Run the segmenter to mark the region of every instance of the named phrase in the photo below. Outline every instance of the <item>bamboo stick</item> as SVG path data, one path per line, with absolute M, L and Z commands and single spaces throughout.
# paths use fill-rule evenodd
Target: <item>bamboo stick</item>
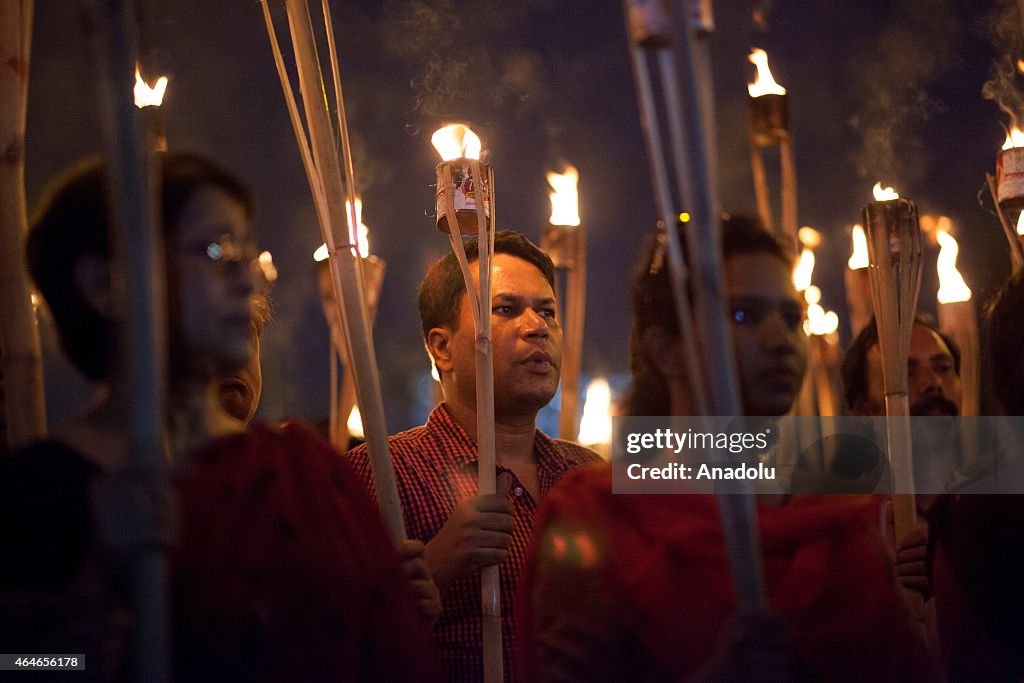
M 113 262 L 123 277 L 112 279 L 115 301 L 120 300 L 125 320 L 120 326 L 118 382 L 124 382 L 128 390 L 133 464 L 144 489 L 157 491 L 154 501 L 170 500 L 163 444 L 165 429 L 166 328 L 164 258 L 157 226 L 152 146 L 133 100 L 134 67 L 136 60 L 137 5 L 131 0 L 86 1 L 86 31 L 95 58 L 110 190 Z M 133 556 L 133 599 L 135 611 L 135 679 L 148 682 L 170 681 L 168 588 L 169 580 L 165 558 L 166 530 L 157 527 L 161 514 L 153 518 L 143 509 L 131 525 L 140 528 L 131 549 Z
M 754 139 L 754 133 L 751 126 L 750 134 L 751 138 L 750 147 L 753 180 L 759 216 L 764 227 L 769 231 L 774 232 L 772 211 L 765 169 L 762 149 Z
M 699 328 L 704 358 L 713 375 L 709 384 L 710 405 L 714 414 L 728 416 L 742 414 L 734 362 L 731 332 L 727 322 L 724 277 L 722 270 L 719 225 L 721 210 L 717 185 L 717 161 L 715 143 L 713 80 L 710 61 L 710 33 L 696 26 L 686 0 L 675 0 L 674 6 L 674 46 L 675 66 L 682 78 L 684 98 L 693 105 L 688 111 L 687 139 L 691 153 L 690 159 L 679 160 L 677 177 L 691 174 L 694 179 L 694 210 L 695 226 L 688 234 L 695 284 L 696 315 L 705 323 Z M 765 608 L 765 600 L 756 513 L 750 482 L 745 482 L 717 496 L 726 540 L 737 603 L 742 610 L 751 611 Z M 742 492 L 749 495 L 729 495 Z
M 793 250 L 799 250 L 798 229 L 797 196 L 797 179 L 793 149 L 792 136 L 787 134 L 778 141 L 779 146 L 781 177 L 781 189 L 782 215 L 781 220 L 782 234 Z
M 904 199 L 871 202 L 864 210 L 863 216 L 868 246 L 872 296 L 878 327 L 880 355 L 882 359 L 889 457 L 896 491 L 893 500 L 897 542 L 917 527 L 913 461 L 909 415 L 909 387 L 907 363 L 921 276 L 921 235 L 916 205 Z
M 324 240 L 327 245 L 337 304 L 346 329 L 346 344 L 363 419 L 366 442 L 380 507 L 392 539 L 397 543 L 406 537 L 399 496 L 387 442 L 387 434 L 374 349 L 369 327 L 358 256 L 353 254 L 351 232 L 356 225 L 353 176 L 346 132 L 342 131 L 342 149 L 345 160 L 346 184 L 342 180 L 342 168 L 329 115 L 307 0 L 287 0 L 286 7 L 303 103 L 309 129 L 309 148 L 291 94 L 291 86 L 284 67 L 266 0 L 263 0 L 264 13 L 280 78 L 320 221 Z M 349 211 L 345 209 L 344 198 L 349 195 Z M 343 99 L 339 88 L 337 93 L 339 106 Z M 340 89 L 340 80 L 336 78 L 335 83 Z
M 559 418 L 559 438 L 575 441 L 578 437 L 578 424 L 577 416 L 580 398 L 580 379 L 585 320 L 586 276 L 586 262 L 585 233 L 582 227 L 562 228 L 575 234 L 569 239 L 563 239 L 563 247 L 568 246 L 575 251 L 567 256 L 572 265 L 566 268 L 565 291 L 559 298 L 564 301 L 564 322 L 563 327 L 565 338 L 561 374 L 561 404 Z
M 0 62 L 11 68 L 0 69 L 0 148 L 5 152 L 0 158 L 0 313 L 0 349 L 2 386 L 6 416 L 6 443 L 12 449 L 46 436 L 46 421 L 41 348 L 24 260 L 24 239 L 27 232 L 27 215 L 24 178 L 25 166 L 25 137 L 33 0 L 0 0 Z
M 478 459 L 478 491 L 482 496 L 496 493 L 496 459 L 492 339 L 491 334 L 491 280 L 494 252 L 495 196 L 493 170 L 488 170 L 490 220 L 486 214 L 481 163 L 477 160 L 469 160 L 472 176 L 480 186 L 476 200 L 478 257 L 477 284 L 474 283 L 464 246 L 453 194 L 450 190 L 454 184 L 449 162 L 441 165 L 441 186 L 449 190 L 441 193 L 448 221 L 450 243 L 463 275 L 474 321 L 475 343 L 476 406 Z M 504 672 L 501 624 L 500 565 L 491 565 L 481 569 L 482 640 L 483 680 L 487 683 L 502 683 Z
M 1024 250 L 1013 226 L 1010 225 L 1000 205 L 999 200 L 997 187 L 995 178 L 991 174 L 986 174 L 986 181 L 995 206 L 996 213 L 1009 244 L 1012 267 L 1014 273 L 1024 265 Z
M 695 398 L 695 409 L 699 415 L 709 415 L 704 373 L 700 363 L 700 355 L 688 293 L 689 276 L 676 224 L 678 212 L 673 204 L 669 178 L 655 102 L 645 52 L 640 47 L 630 44 L 630 50 L 641 120 L 653 184 L 655 203 L 664 231 L 670 267 L 670 277 L 673 288 L 673 298 L 689 383 Z M 629 17 L 629 0 L 623 0 L 624 11 Z

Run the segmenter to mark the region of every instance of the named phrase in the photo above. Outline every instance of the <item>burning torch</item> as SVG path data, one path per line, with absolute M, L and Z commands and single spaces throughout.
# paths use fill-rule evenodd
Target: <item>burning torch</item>
M 453 124 L 437 130 L 430 139 L 443 160 L 436 166 L 436 212 L 438 229 L 448 234 L 452 248 L 461 268 L 473 317 L 476 340 L 476 395 L 479 493 L 483 495 L 496 493 L 496 469 L 493 358 L 491 332 L 491 278 L 494 253 L 494 186 L 493 169 L 480 161 L 481 144 L 478 136 L 465 125 Z M 481 568 L 481 578 L 484 681 L 488 683 L 500 682 L 503 678 L 500 584 L 499 565 Z M 478 237 L 478 286 L 474 281 L 463 243 L 462 231 Z
M 748 84 L 749 102 L 749 126 L 752 169 L 759 215 L 766 228 L 771 229 L 774 224 L 763 157 L 765 150 L 773 146 L 778 148 L 780 165 L 782 214 L 779 232 L 793 248 L 797 248 L 797 196 L 796 175 L 789 121 L 788 103 L 786 89 L 776 82 L 769 68 L 767 54 L 764 49 L 754 48 L 748 58 L 757 68 L 755 82 Z
M 873 314 L 870 279 L 868 271 L 869 263 L 866 238 L 863 227 L 858 224 L 853 226 L 851 231 L 852 251 L 844 277 L 844 281 L 852 335 L 856 336 L 861 330 L 869 324 Z
M 136 63 L 135 73 L 134 100 L 136 106 L 141 110 L 146 122 L 146 127 L 152 137 L 152 147 L 154 151 L 163 152 L 167 151 L 167 144 L 162 107 L 162 103 L 168 83 L 168 76 L 159 77 L 154 86 L 150 86 L 142 77 L 138 63 Z
M 1014 272 L 1024 265 L 1024 249 L 1021 242 L 1021 237 L 1024 233 L 1024 171 L 1024 133 L 1016 125 L 1008 132 L 1003 146 L 997 157 L 996 177 L 986 173 L 987 184 L 995 204 L 996 212 L 1009 244 L 1012 266 Z M 1018 212 L 1015 231 L 1012 225 L 1009 215 Z
M 971 291 L 956 266 L 959 249 L 957 241 L 953 236 L 951 220 L 943 216 L 939 220 L 936 230 L 936 236 L 940 249 L 937 259 L 937 269 L 940 285 L 937 293 L 939 326 L 942 332 L 952 337 L 961 350 L 960 374 L 962 390 L 961 416 L 975 416 L 980 414 L 980 382 L 978 322 Z
M 883 384 L 885 398 L 888 452 L 896 493 L 893 498 L 897 542 L 917 528 L 913 463 L 909 414 L 908 381 L 908 354 L 921 278 L 922 237 L 917 206 L 914 202 L 901 197 L 891 188 L 883 188 L 877 182 L 873 189 L 875 200 L 862 209 L 862 220 L 866 229 L 872 297 L 878 327 L 879 347 L 883 369 Z
M 362 424 L 357 405 L 356 388 L 345 341 L 347 337 L 343 319 L 339 316 L 333 289 L 333 282 L 328 259 L 328 249 L 325 242 L 314 253 L 313 257 L 317 265 L 319 287 L 324 314 L 328 324 L 331 342 L 330 363 L 331 397 L 329 423 L 329 439 L 339 452 L 348 451 L 350 437 L 363 438 Z M 357 244 L 363 276 L 365 298 L 369 323 L 372 327 L 375 318 L 386 267 L 385 261 L 369 254 L 368 228 L 362 221 L 362 200 L 357 196 L 355 203 L 355 214 L 359 232 L 351 231 L 353 244 Z M 338 370 L 339 361 L 344 371 L 344 376 L 339 391 Z M 346 216 L 351 213 L 346 203 Z
M 585 233 L 581 227 L 578 206 L 578 170 L 569 165 L 562 174 L 549 172 L 546 177 L 553 191 L 549 195 L 552 205 L 550 223 L 542 228 L 541 247 L 551 258 L 557 270 L 564 273 L 565 287 L 564 296 L 557 296 L 562 303 L 565 339 L 561 379 L 561 402 L 559 426 L 559 437 L 574 441 L 577 436 L 576 426 L 585 314 L 586 272 Z

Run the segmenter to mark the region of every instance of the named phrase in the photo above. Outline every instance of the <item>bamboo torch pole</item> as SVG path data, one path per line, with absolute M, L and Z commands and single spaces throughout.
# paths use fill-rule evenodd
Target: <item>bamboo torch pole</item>
M 917 527 L 914 477 L 909 410 L 907 360 L 921 277 L 921 233 L 916 204 L 900 197 L 888 187 L 888 193 L 876 185 L 875 200 L 863 209 L 863 222 L 866 227 L 873 303 L 879 331 L 879 348 L 882 359 L 889 455 L 896 493 L 893 498 L 896 538 L 898 542 Z
M 781 189 L 781 219 L 778 232 L 792 249 L 798 250 L 797 233 L 798 220 L 797 216 L 796 173 L 789 122 L 787 90 L 775 81 L 769 67 L 767 54 L 763 49 L 755 48 L 747 59 L 757 67 L 755 82 L 748 84 L 749 104 L 749 125 L 752 169 L 759 214 L 766 228 L 772 231 L 773 221 L 763 158 L 764 150 L 773 146 L 778 148 L 779 154 Z
M 443 161 L 436 167 L 437 187 L 437 228 L 448 235 L 463 275 L 474 321 L 475 336 L 477 435 L 478 457 L 478 490 L 481 495 L 496 493 L 496 463 L 493 358 L 491 331 L 491 277 L 494 253 L 495 200 L 493 171 L 490 166 L 479 161 L 481 146 L 479 138 L 465 125 L 456 124 L 437 130 L 431 138 Z M 504 677 L 501 622 L 500 565 L 492 565 L 481 569 L 483 680 L 487 683 L 500 683 Z M 478 243 L 477 282 L 474 281 L 463 242 L 463 232 L 476 235 Z
M 703 323 L 699 328 L 705 360 L 712 374 L 708 387 L 711 408 L 715 415 L 730 416 L 743 414 L 734 365 L 731 331 L 727 321 L 724 277 L 721 260 L 720 216 L 721 212 L 717 183 L 717 161 L 710 37 L 714 29 L 710 1 L 676 0 L 674 4 L 673 38 L 675 65 L 680 77 L 684 101 L 689 102 L 687 136 L 690 159 L 678 167 L 693 178 L 695 227 L 687 233 L 693 264 L 696 315 Z M 742 611 L 763 610 L 765 601 L 756 513 L 750 482 L 745 481 L 717 496 L 726 540 L 737 603 Z
M 577 437 L 577 419 L 584 325 L 586 286 L 586 266 L 585 233 L 581 227 L 578 206 L 578 173 L 574 166 L 568 166 L 563 173 L 548 172 L 547 179 L 553 191 L 549 194 L 552 204 L 552 213 L 548 225 L 542 229 L 541 248 L 551 257 L 556 269 L 565 272 L 566 290 L 563 300 L 565 341 L 561 374 L 561 401 L 559 421 L 559 438 L 575 441 Z
M 132 87 L 137 51 L 137 4 L 131 0 L 86 0 L 86 29 L 96 62 L 110 192 L 114 264 L 121 276 L 112 278 L 115 300 L 120 300 L 125 322 L 120 327 L 118 382 L 125 382 L 129 393 L 134 482 L 157 508 L 155 517 L 141 512 L 129 527 L 139 526 L 132 539 L 114 538 L 112 543 L 126 543 L 134 558 L 135 677 L 143 682 L 170 680 L 169 649 L 168 573 L 164 554 L 168 541 L 167 530 L 159 522 L 169 519 L 168 511 L 158 507 L 169 499 L 163 441 L 165 426 L 166 334 L 164 256 L 157 228 L 153 147 L 133 98 Z M 123 519 L 113 527 L 123 533 Z
M 359 237 L 352 232 L 357 224 L 354 212 L 354 177 L 345 129 L 341 130 L 342 153 L 345 160 L 345 181 L 331 120 L 307 0 L 287 0 L 286 7 L 300 86 L 309 132 L 308 143 L 293 95 L 267 2 L 263 0 L 264 16 L 279 76 L 328 251 L 336 301 L 345 324 L 347 351 L 355 381 L 378 500 L 388 529 L 395 543 L 406 538 L 397 486 L 387 441 L 387 431 L 375 354 L 363 292 L 360 264 L 355 250 Z M 343 102 L 337 63 L 332 61 L 339 110 Z M 348 212 L 343 201 L 347 195 L 350 202 Z M 344 114 L 339 111 L 339 120 L 344 123 Z
M 24 181 L 25 159 L 25 137 L 33 0 L 0 0 L 0 61 L 7 66 L 0 71 L 0 148 L 5 151 L 0 160 L 0 313 L 0 351 L 8 447 L 15 448 L 45 436 L 46 423 L 41 350 L 24 259 L 24 238 L 27 231 L 27 216 Z
M 623 11 L 627 18 L 627 35 L 642 126 L 653 185 L 655 205 L 661 229 L 659 236 L 665 243 L 670 267 L 669 272 L 673 290 L 673 302 L 679 327 L 688 380 L 695 396 L 695 410 L 700 415 L 709 415 L 706 385 L 688 292 L 689 274 L 683 254 L 680 232 L 676 227 L 680 221 L 677 200 L 685 206 L 692 202 L 688 184 L 682 181 L 688 192 L 673 200 L 668 168 L 670 164 L 662 138 L 657 106 L 648 61 L 648 53 L 656 53 L 664 76 L 672 76 L 671 21 L 662 11 L 659 3 L 623 0 Z M 683 123 L 682 105 L 672 96 L 679 91 L 665 87 L 663 91 L 668 99 L 670 126 Z M 686 158 L 684 134 L 672 132 L 676 158 Z

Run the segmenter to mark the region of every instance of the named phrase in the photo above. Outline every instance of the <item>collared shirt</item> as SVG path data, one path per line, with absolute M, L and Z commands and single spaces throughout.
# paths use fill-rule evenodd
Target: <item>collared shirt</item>
M 442 402 L 430 415 L 427 424 L 390 437 L 389 444 L 409 538 L 428 542 L 436 535 L 459 500 L 478 495 L 478 447 Z M 480 572 L 474 572 L 452 581 L 443 595 L 444 611 L 434 630 L 434 638 L 451 681 L 481 681 L 483 673 Z M 505 681 L 516 681 L 515 650 L 515 600 L 518 581 L 530 542 L 532 526 L 538 502 L 534 500 L 524 485 L 509 471 L 514 479 L 508 496 L 514 506 L 514 529 L 508 557 L 500 565 L 502 626 Z M 577 444 L 550 438 L 537 429 L 533 446 L 542 498 L 559 478 L 575 466 L 601 459 L 593 452 Z M 375 495 L 368 456 L 363 445 L 347 453 L 347 458 Z

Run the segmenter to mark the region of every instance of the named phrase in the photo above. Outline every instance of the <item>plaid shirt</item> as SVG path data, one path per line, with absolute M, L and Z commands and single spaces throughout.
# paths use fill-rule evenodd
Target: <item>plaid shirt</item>
M 478 494 L 477 446 L 443 403 L 432 411 L 427 424 L 390 437 L 389 443 L 409 538 L 428 542 L 438 533 L 458 501 Z M 481 597 L 479 572 L 453 580 L 443 595 L 444 611 L 434 630 L 434 637 L 451 681 L 479 681 L 483 676 Z M 514 657 L 516 628 L 515 599 L 518 581 L 529 545 L 537 503 L 514 475 L 509 497 L 514 505 L 514 528 L 509 555 L 500 565 L 503 650 L 506 681 L 516 681 L 516 669 Z M 545 495 L 561 476 L 577 465 L 599 460 L 595 453 L 577 444 L 550 438 L 537 429 L 534 445 L 541 496 Z M 369 460 L 364 446 L 358 446 L 345 456 L 375 496 Z

